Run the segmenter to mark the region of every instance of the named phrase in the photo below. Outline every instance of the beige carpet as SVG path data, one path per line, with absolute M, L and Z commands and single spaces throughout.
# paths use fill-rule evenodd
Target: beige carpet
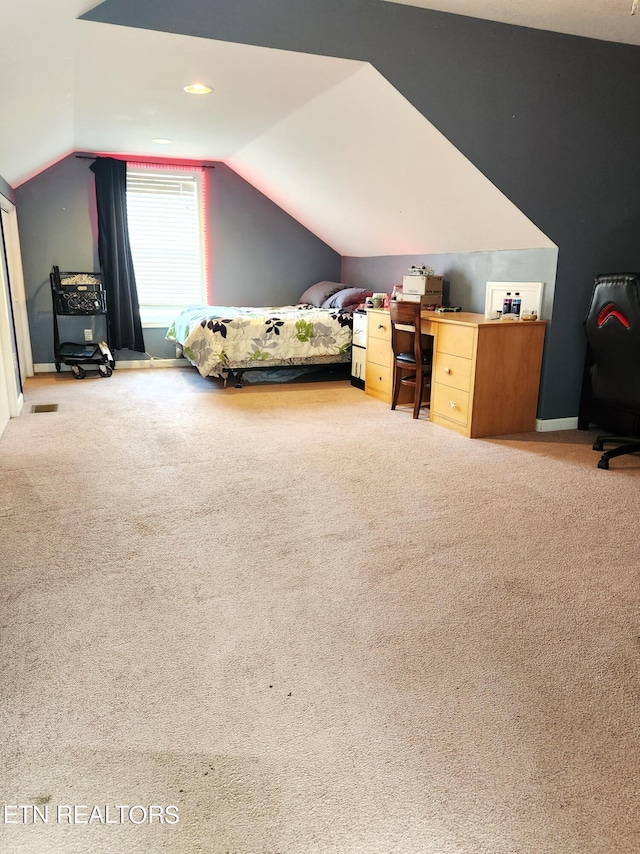
M 576 431 L 473 441 L 390 408 L 342 382 L 222 388 L 191 370 L 116 371 L 112 378 L 75 381 L 67 374 L 28 381 L 24 414 L 11 422 L 0 441 L 1 705 L 2 744 L 0 850 L 5 854 L 160 854 L 636 854 L 640 851 L 639 634 L 638 568 L 640 457 L 616 459 L 608 472 L 597 470 L 591 435 Z M 31 414 L 32 404 L 59 403 L 58 412 Z

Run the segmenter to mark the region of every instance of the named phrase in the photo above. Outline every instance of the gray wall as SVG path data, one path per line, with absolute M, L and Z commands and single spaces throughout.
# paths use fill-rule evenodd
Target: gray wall
M 634 82 L 640 75 L 640 48 L 507 25 L 376 0 L 218 0 L 215 4 L 202 0 L 157 0 L 145 3 L 108 0 L 85 14 L 87 19 L 208 38 L 369 61 L 428 119 L 559 247 L 553 320 L 547 331 L 546 362 L 540 414 L 546 419 L 577 416 L 586 343 L 582 326 L 597 273 L 640 269 L 640 159 L 637 155 L 640 119 Z
M 213 185 L 209 198 L 211 265 L 211 284 L 214 303 L 224 305 L 281 305 L 294 303 L 307 287 L 317 281 L 339 281 L 341 260 L 339 255 L 224 164 L 218 164 L 212 173 Z
M 207 215 L 210 238 L 210 290 L 216 303 L 257 305 L 295 302 L 308 285 L 322 279 L 337 280 L 340 274 L 340 256 L 227 167 L 221 164 L 207 171 L 209 186 Z M 15 191 L 21 240 L 26 294 L 34 360 L 36 364 L 53 362 L 53 326 L 49 274 L 53 263 L 67 271 L 99 270 L 94 176 L 89 167 L 92 161 L 71 155 L 19 187 Z M 84 341 L 84 328 L 93 328 L 98 340 L 105 337 L 104 318 L 58 318 L 62 340 Z M 165 338 L 166 329 L 144 328 L 146 353 L 159 358 L 175 358 L 175 349 Z M 144 354 L 121 351 L 116 354 L 118 360 L 140 360 Z
M 377 291 L 390 293 L 394 284 L 399 284 L 412 266 L 428 265 L 432 267 L 437 275 L 442 275 L 448 284 L 448 304 L 459 306 L 466 311 L 485 312 L 486 281 L 500 281 L 545 282 L 542 318 L 548 320 L 551 316 L 557 259 L 557 249 L 537 249 L 533 250 L 512 250 L 455 254 L 441 254 L 406 256 L 384 256 L 367 258 L 343 257 L 342 272 L 343 281 Z
M 87 271 L 99 269 L 97 256 L 95 198 L 93 175 L 88 168 L 90 161 L 69 156 L 16 189 L 16 203 L 30 331 L 34 363 L 53 363 L 53 319 L 49 275 L 52 265 L 56 264 L 64 271 Z M 99 340 L 107 336 L 103 318 L 60 318 L 60 334 L 62 340 L 83 341 L 83 328 L 94 328 L 99 335 Z

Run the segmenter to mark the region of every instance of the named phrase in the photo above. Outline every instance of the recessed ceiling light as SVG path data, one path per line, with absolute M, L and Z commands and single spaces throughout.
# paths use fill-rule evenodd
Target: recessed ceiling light
M 203 84 L 195 83 L 197 84 L 191 84 L 183 87 L 185 92 L 192 94 L 207 94 L 211 92 L 211 88 Z
M 154 143 L 163 145 L 167 145 L 172 143 L 172 141 L 168 139 L 164 138 L 156 138 L 152 139 L 153 144 Z

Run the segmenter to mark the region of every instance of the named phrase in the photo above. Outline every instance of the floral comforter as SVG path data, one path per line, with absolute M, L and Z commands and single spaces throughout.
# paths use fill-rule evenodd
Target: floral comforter
M 262 367 L 332 363 L 349 361 L 352 339 L 352 313 L 347 311 L 318 308 L 305 304 L 268 308 L 203 306 L 188 308 L 179 314 L 168 330 L 166 338 L 179 346 L 186 357 L 198 370 L 202 376 L 224 376 L 230 371 Z

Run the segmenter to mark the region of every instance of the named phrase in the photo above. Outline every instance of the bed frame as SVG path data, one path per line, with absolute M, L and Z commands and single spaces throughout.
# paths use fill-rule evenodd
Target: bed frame
M 313 373 L 313 369 L 320 370 L 327 370 L 343 368 L 348 376 L 350 372 L 351 357 L 349 352 L 346 358 L 339 361 L 334 360 L 325 362 L 320 362 L 316 361 L 299 365 L 293 364 L 280 364 L 258 365 L 254 367 L 232 368 L 222 370 L 223 388 L 226 388 L 229 382 L 233 382 L 235 388 L 243 388 L 243 377 L 246 372 L 251 371 L 266 371 L 289 370 L 297 368 L 309 368 L 309 373 Z

